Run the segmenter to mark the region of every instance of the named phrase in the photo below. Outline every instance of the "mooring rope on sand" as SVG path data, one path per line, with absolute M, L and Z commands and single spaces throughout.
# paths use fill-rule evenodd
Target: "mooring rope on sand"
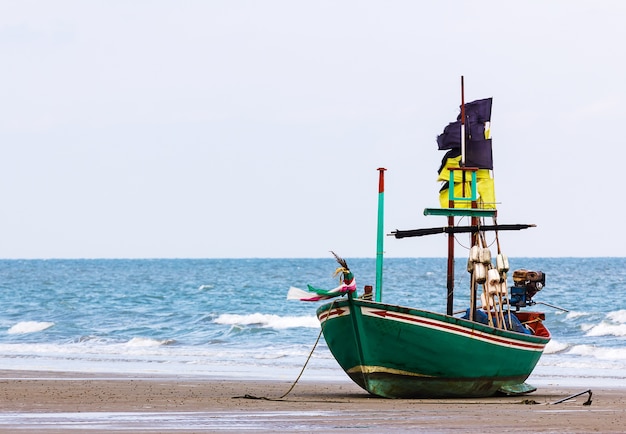
M 260 400 L 279 401 L 286 397 L 294 388 L 303 374 L 305 369 L 309 362 L 316 348 L 323 333 L 324 325 L 326 323 L 322 323 L 320 331 L 314 344 L 299 374 L 291 386 L 288 391 L 278 398 L 259 397 L 252 395 L 246 394 L 242 396 L 238 396 L 232 397 L 235 399 L 255 399 Z M 336 300 L 333 300 L 328 310 L 329 312 L 332 308 Z

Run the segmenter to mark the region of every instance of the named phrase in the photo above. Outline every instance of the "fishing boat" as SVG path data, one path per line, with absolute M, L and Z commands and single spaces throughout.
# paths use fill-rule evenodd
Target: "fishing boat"
M 550 339 L 550 333 L 543 323 L 545 313 L 520 309 L 536 305 L 532 298 L 545 284 L 544 272 L 519 269 L 510 273 L 508 258 L 501 251 L 498 232 L 531 228 L 533 224 L 498 224 L 492 173 L 493 168 L 490 137 L 491 98 L 465 103 L 463 79 L 461 79 L 461 104 L 458 119 L 447 126 L 437 140 L 440 150 L 447 150 L 439 172 L 443 187 L 440 193 L 440 208 L 425 208 L 424 215 L 446 217 L 445 226 L 408 230 L 395 230 L 389 234 L 397 239 L 447 233 L 446 313 L 440 313 L 414 307 L 384 303 L 382 299 L 383 273 L 384 168 L 379 168 L 378 197 L 378 222 L 375 289 L 368 285 L 362 295 L 357 294 L 356 280 L 346 260 L 336 255 L 340 285 L 332 290 L 319 289 L 309 286 L 307 291 L 291 288 L 289 297 L 304 300 L 331 300 L 316 310 L 327 346 L 343 370 L 358 385 L 373 395 L 389 398 L 414 398 L 487 397 L 498 393 L 523 394 L 537 390 L 525 382 L 535 367 Z M 455 237 L 469 236 L 467 257 L 468 285 L 467 309 L 453 313 L 454 293 Z M 487 237 L 495 238 L 497 252 L 492 256 Z M 510 274 L 514 285 L 508 285 Z

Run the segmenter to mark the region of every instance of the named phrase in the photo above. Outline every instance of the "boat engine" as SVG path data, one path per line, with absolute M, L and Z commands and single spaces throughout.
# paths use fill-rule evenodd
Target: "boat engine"
M 510 304 L 518 309 L 521 307 L 526 307 L 535 304 L 532 300 L 532 297 L 545 286 L 545 274 L 541 271 L 531 271 L 523 269 L 513 271 L 513 277 L 514 285 L 511 289 L 510 294 Z

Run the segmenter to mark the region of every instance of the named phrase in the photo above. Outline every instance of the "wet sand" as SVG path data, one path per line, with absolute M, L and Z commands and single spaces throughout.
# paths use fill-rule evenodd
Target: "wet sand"
M 351 382 L 314 382 L 301 380 L 285 398 L 279 398 L 293 386 L 291 382 L 269 381 L 246 381 L 161 377 L 130 377 L 126 376 L 14 371 L 0 371 L 0 432 L 118 432 L 277 432 L 423 432 L 432 433 L 471 432 L 479 433 L 528 432 L 612 433 L 626 432 L 626 388 L 592 389 L 592 405 L 582 405 L 588 399 L 587 393 L 560 404 L 553 403 L 588 388 L 543 387 L 529 395 L 513 397 L 498 397 L 478 399 L 394 400 L 372 397 Z

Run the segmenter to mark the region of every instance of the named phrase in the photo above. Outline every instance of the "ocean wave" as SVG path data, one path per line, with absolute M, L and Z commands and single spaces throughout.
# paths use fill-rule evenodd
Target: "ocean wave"
M 48 329 L 56 324 L 53 322 L 23 321 L 25 322 L 20 322 L 8 329 L 7 334 L 25 334 L 39 332 Z
M 319 328 L 319 322 L 315 316 L 280 316 L 272 314 L 267 314 L 256 313 L 247 315 L 231 314 L 222 314 L 212 322 L 219 324 L 238 326 L 255 326 L 267 328 L 284 329 L 300 327 L 315 328 Z
M 607 318 L 612 321 L 620 323 L 626 323 L 626 310 L 622 309 L 623 310 L 614 311 L 607 314 Z
M 599 347 L 591 345 L 576 345 L 571 348 L 568 352 L 568 354 L 584 356 L 591 356 L 597 359 L 606 360 L 626 360 L 626 348 L 620 347 L 609 348 L 605 347 Z
M 611 324 L 604 322 L 590 327 L 584 327 L 582 330 L 586 332 L 586 336 L 617 336 L 619 337 L 626 336 L 626 324 Z
M 135 347 L 149 347 L 165 345 L 169 345 L 175 343 L 175 340 L 171 339 L 161 340 L 139 337 L 134 337 L 125 344 L 126 346 Z
M 570 311 L 566 314 L 566 318 L 569 319 L 574 319 L 589 315 L 589 313 L 587 312 L 574 311 Z
M 566 343 L 560 342 L 553 339 L 546 345 L 546 346 L 544 350 L 544 354 L 555 354 L 560 353 L 566 350 L 570 346 Z

